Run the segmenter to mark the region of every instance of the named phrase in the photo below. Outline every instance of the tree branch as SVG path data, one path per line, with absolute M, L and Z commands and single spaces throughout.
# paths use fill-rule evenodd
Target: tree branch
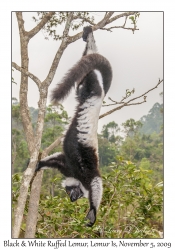
M 95 24 L 95 23 L 89 19 L 80 15 L 76 14 L 78 15 L 74 15 L 72 20 L 74 20 L 79 19 L 84 21 L 92 25 L 93 27 Z
M 137 105 L 141 104 L 146 102 L 146 94 L 150 92 L 151 91 L 152 91 L 157 88 L 160 83 L 163 82 L 163 78 L 161 81 L 159 78 L 159 80 L 155 87 L 154 87 L 147 91 L 143 94 L 137 97 L 133 98 L 126 102 L 123 102 L 124 98 L 123 98 L 121 102 L 115 102 L 114 104 L 104 105 L 105 106 L 110 106 L 119 104 L 123 104 L 122 105 L 115 108 L 99 116 L 99 120 L 100 119 L 116 111 L 121 109 L 126 106 Z M 140 98 L 143 97 L 144 97 L 144 100 L 141 102 L 134 103 L 130 103 L 130 102 Z M 114 102 L 112 99 L 111 100 Z
M 35 236 L 36 226 L 37 222 L 38 210 L 40 194 L 42 181 L 43 174 L 43 170 L 38 172 L 37 172 L 32 181 L 31 192 L 29 203 L 29 207 L 28 212 L 26 226 L 25 234 L 25 238 L 34 238 Z M 59 145 L 63 136 L 57 138 L 51 145 L 44 150 L 42 154 L 42 158 L 46 157 L 49 153 L 52 150 L 57 146 Z
M 28 78 L 22 71 L 21 75 L 20 94 L 20 112 L 22 120 L 24 130 L 27 142 L 28 148 L 30 153 L 31 159 L 29 166 L 23 174 L 22 182 L 21 183 L 20 187 L 20 191 L 18 199 L 18 203 L 14 213 L 14 224 L 12 233 L 12 237 L 14 238 L 18 238 L 23 217 L 23 214 L 26 201 L 28 192 L 28 187 L 33 174 L 32 175 L 33 168 L 34 170 L 35 159 L 34 159 L 36 155 L 32 154 L 34 143 L 34 135 L 30 116 L 27 99 L 28 85 Z M 21 53 L 21 64 L 23 69 L 28 70 L 28 42 L 29 40 L 27 36 L 25 36 L 24 23 L 23 17 L 22 16 L 22 12 L 16 12 L 16 15 L 18 23 L 20 37 Z
M 36 130 L 34 144 L 35 144 L 35 148 L 39 151 L 40 150 L 42 134 L 44 125 L 44 119 L 46 108 L 47 98 L 48 88 L 47 86 L 43 86 L 39 89 L 40 99 L 39 97 L 38 108 L 38 114 Z
M 73 12 L 70 12 L 67 18 L 66 25 L 65 23 L 65 28 L 63 32 L 63 39 L 61 44 L 56 54 L 51 66 L 48 74 L 46 78 L 43 83 L 45 86 L 45 83 L 48 87 L 52 81 L 56 71 L 58 64 L 63 53 L 65 49 L 69 43 L 68 39 L 68 35 L 72 19 L 73 19 Z
M 52 150 L 60 144 L 62 139 L 63 139 L 63 136 L 61 136 L 55 140 L 52 144 L 43 150 L 42 157 L 46 157 Z
M 16 12 L 16 14 L 18 25 L 20 37 L 20 39 L 24 37 L 26 32 L 24 26 L 24 22 L 22 14 L 22 12 Z M 28 37 L 28 36 L 27 35 L 25 43 L 26 41 L 27 45 L 29 40 Z M 22 47 L 22 44 L 21 45 Z
M 119 15 L 117 15 L 108 20 L 107 23 L 108 24 L 120 18 L 125 17 L 125 21 L 123 25 L 121 26 L 115 26 L 107 28 L 100 28 L 103 30 L 111 31 L 111 29 L 118 28 L 126 29 L 128 30 L 132 30 L 134 32 L 136 30 L 140 30 L 136 28 L 136 26 L 135 24 L 133 28 L 127 27 L 129 28 L 125 27 L 128 16 L 133 15 L 138 13 L 140 12 L 126 12 L 124 13 L 123 13 Z
M 93 30 L 94 31 L 98 29 L 100 29 L 106 25 L 107 25 L 110 19 L 110 17 L 115 13 L 113 12 L 108 12 L 100 22 L 99 22 L 92 28 Z
M 56 12 L 50 12 L 46 14 L 43 18 L 40 23 L 31 30 L 27 32 L 26 33 L 26 34 L 28 37 L 30 39 L 38 33 L 43 27 L 52 17 L 55 13 Z
M 92 26 L 92 30 L 95 31 L 99 29 L 110 31 L 114 28 L 121 28 L 130 30 L 134 31 L 140 29 L 136 29 L 136 27 L 132 28 L 127 28 L 125 27 L 126 23 L 127 17 L 131 15 L 137 14 L 139 12 L 126 12 L 119 15 L 115 16 L 110 19 L 110 17 L 116 12 L 107 12 L 104 17 L 101 21 L 96 24 L 87 20 Z M 110 28 L 103 28 L 108 24 L 109 24 L 118 19 L 122 17 L 126 17 L 125 21 L 123 25 L 124 26 L 114 26 Z M 82 32 L 79 33 L 75 35 L 69 37 L 69 41 L 70 43 L 74 42 L 82 37 Z
M 160 78 L 156 86 L 149 90 L 143 94 L 139 96 L 128 101 L 128 103 L 141 97 L 145 96 L 145 95 L 158 87 L 158 85 L 161 85 L 159 84 L 163 82 L 163 78 L 161 81 Z
M 135 31 L 136 30 L 140 30 L 136 28 L 132 28 L 128 27 L 129 28 L 122 26 L 111 26 L 113 27 L 105 28 L 101 28 L 102 30 L 111 31 L 111 29 L 121 28 L 124 29 Z
M 30 154 L 32 154 L 33 148 L 34 136 L 29 109 L 28 104 L 27 98 L 28 86 L 28 76 L 27 76 L 22 72 L 21 76 L 20 93 L 20 112 L 22 120 L 24 130 Z M 28 71 L 28 43 L 29 41 L 27 36 L 25 36 L 24 22 L 22 14 L 22 12 L 16 12 L 16 15 L 18 23 L 20 38 L 20 42 L 21 48 L 20 46 L 21 52 L 21 68 L 27 71 Z
M 102 28 L 102 27 L 106 25 L 106 23 L 109 19 L 114 13 L 115 12 L 110 12 L 106 14 L 102 20 L 98 23 L 97 24 L 91 23 L 93 26 L 92 25 L 92 30 L 95 31 Z M 69 43 L 73 43 L 74 42 L 82 37 L 82 33 L 84 32 L 80 32 L 73 36 L 69 36 Z
M 13 67 L 17 70 L 23 73 L 27 76 L 30 77 L 37 85 L 39 89 L 41 86 L 41 81 L 34 75 L 28 71 L 27 71 L 19 66 L 14 62 L 12 62 L 12 67 Z
M 136 12 L 126 12 L 115 16 L 110 19 L 109 20 L 107 23 L 108 24 L 122 17 L 127 17 L 131 15 L 133 15 L 139 13 L 138 11 Z
M 39 149 L 41 142 L 41 136 L 43 128 L 43 122 L 46 104 L 48 87 L 47 84 L 51 83 L 57 66 L 63 52 L 66 47 L 67 37 L 71 22 L 71 18 L 72 14 L 70 12 L 66 25 L 64 32 L 64 37 L 62 42 L 62 46 L 60 51 L 60 56 L 57 61 L 57 63 L 55 59 L 51 68 L 53 72 L 48 72 L 53 75 L 49 75 L 47 79 L 43 82 L 41 87 L 39 90 L 40 92 L 39 109 L 36 133 L 35 138 L 33 135 L 33 130 L 30 129 L 31 122 L 29 122 L 28 117 L 30 118 L 27 102 L 28 82 L 28 76 L 22 72 L 22 76 L 20 88 L 21 88 L 20 98 L 20 104 L 23 117 L 24 118 L 25 134 L 27 134 L 27 140 L 30 152 L 31 157 L 30 162 L 27 169 L 23 174 L 22 182 L 20 188 L 20 194 L 18 199 L 18 203 L 15 211 L 14 216 L 13 238 L 18 238 L 20 230 L 20 226 L 22 222 L 23 214 L 24 209 L 29 185 L 33 177 L 34 170 L 37 162 Z M 25 235 L 25 238 L 34 237 L 36 224 L 37 212 L 36 210 L 38 207 L 39 198 L 42 179 L 42 173 L 38 173 L 34 181 L 34 185 L 31 191 L 30 203 L 29 207 L 28 216 Z M 19 26 L 21 42 L 21 56 L 22 66 L 27 72 L 28 68 L 28 43 L 29 39 L 25 32 L 23 24 L 22 13 L 17 13 L 19 22 Z M 27 126 L 29 126 L 29 130 L 27 133 Z M 31 216 L 34 219 L 30 220 Z M 32 211 L 36 212 L 34 215 Z

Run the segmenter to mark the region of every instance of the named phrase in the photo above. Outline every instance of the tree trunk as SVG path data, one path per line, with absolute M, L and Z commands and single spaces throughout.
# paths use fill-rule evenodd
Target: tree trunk
M 18 238 L 23 217 L 24 210 L 28 192 L 28 189 L 33 176 L 36 165 L 38 160 L 38 156 L 41 144 L 41 138 L 43 129 L 44 119 L 44 115 L 46 107 L 47 94 L 48 86 L 41 86 L 41 83 L 38 78 L 28 72 L 29 59 L 28 56 L 28 44 L 29 40 L 41 30 L 46 23 L 54 14 L 54 12 L 49 12 L 41 21 L 35 28 L 28 32 L 25 31 L 24 26 L 24 21 L 22 16 L 22 12 L 16 12 L 17 19 L 18 23 L 20 37 L 21 53 L 21 67 L 19 67 L 14 63 L 11 64 L 19 70 L 20 68 L 21 73 L 20 96 L 20 112 L 22 120 L 25 135 L 27 142 L 28 147 L 30 154 L 30 162 L 28 167 L 23 174 L 22 182 L 20 188 L 20 194 L 19 194 L 17 206 L 14 213 L 14 224 L 12 232 L 12 238 Z M 28 106 L 27 94 L 28 92 L 28 76 L 30 76 L 36 83 L 39 88 L 40 94 L 39 107 L 39 111 L 37 125 L 37 131 L 35 137 L 33 131 L 31 119 Z M 40 177 L 41 181 L 43 179 Z M 34 214 L 31 215 L 34 216 Z
M 28 213 L 26 224 L 25 237 L 26 238 L 34 238 L 34 237 L 36 230 L 36 223 L 32 223 L 35 222 L 37 222 L 38 210 L 40 195 L 41 186 L 43 174 L 43 171 L 39 171 L 33 181 L 31 189 L 31 193 L 30 197 L 29 208 L 30 213 Z M 33 216 L 30 216 L 31 215 Z
M 33 175 L 34 170 L 33 170 L 36 165 L 36 162 L 38 161 L 30 161 L 30 163 L 28 167 L 23 174 L 22 182 L 20 188 L 20 194 L 18 198 L 18 201 L 17 206 L 15 210 L 14 217 L 14 224 L 12 232 L 12 238 L 18 238 L 20 231 L 21 224 L 22 222 L 25 205 L 27 197 L 28 192 L 28 188 Z
M 35 238 L 36 227 L 37 223 L 38 210 L 40 194 L 41 187 L 43 174 L 43 173 L 42 169 L 40 172 L 38 172 L 34 179 L 32 183 L 31 189 L 31 193 L 29 203 L 29 207 L 28 212 L 26 225 L 25 238 Z M 60 144 L 62 137 L 58 138 L 57 138 L 55 142 L 52 143 L 49 147 L 44 150 L 42 154 L 42 158 L 46 157 L 49 153 L 51 151 Z
M 37 155 L 35 154 L 32 158 L 28 167 L 24 173 L 23 175 L 22 182 L 20 188 L 20 194 L 19 194 L 17 206 L 15 210 L 14 217 L 14 224 L 12 233 L 12 237 L 14 238 L 18 238 L 20 231 L 20 227 L 22 222 L 26 199 L 27 199 L 28 188 L 33 174 L 34 165 L 36 164 Z M 33 131 L 29 113 L 29 109 L 27 103 L 28 81 L 28 77 L 24 74 L 22 72 L 21 76 L 20 93 L 20 112 L 22 120 L 24 130 L 30 154 L 32 153 L 33 141 L 34 137 L 33 136 Z M 21 54 L 21 67 L 25 69 L 26 70 L 28 70 L 28 45 L 29 39 L 25 36 L 24 29 L 24 23 L 21 12 L 17 12 L 16 15 L 17 17 L 20 36 Z

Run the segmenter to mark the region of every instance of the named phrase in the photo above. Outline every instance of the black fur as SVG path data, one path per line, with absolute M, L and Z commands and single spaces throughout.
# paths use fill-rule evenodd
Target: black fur
M 65 188 L 67 193 L 70 197 L 71 202 L 73 202 L 82 197 L 83 195 L 83 193 L 79 186 L 66 186 L 66 188 Z
M 112 70 L 109 61 L 101 55 L 94 53 L 95 54 L 91 54 L 83 56 L 81 60 L 71 68 L 66 76 L 62 79 L 61 83 L 57 85 L 57 87 L 53 90 L 52 94 L 51 99 L 53 103 L 56 103 L 64 99 L 70 92 L 75 83 L 77 83 L 77 85 L 84 83 L 85 86 L 84 78 L 86 78 L 86 82 L 87 80 L 87 75 L 91 72 L 96 69 L 99 70 L 102 75 L 105 94 L 106 94 L 109 89 L 111 83 L 112 77 Z M 92 95 L 96 95 L 96 93 L 94 94 L 87 91 L 86 96 L 87 94 L 88 98 Z M 94 84 L 92 90 L 94 90 L 97 86 L 92 81 L 91 86 Z M 90 86 L 88 87 L 86 86 L 86 89 L 91 87 Z
M 44 167 L 50 168 L 54 168 L 59 170 L 64 176 L 69 177 L 72 175 L 72 169 L 67 168 L 66 165 L 66 159 L 64 154 L 62 153 L 61 153 L 56 156 L 54 155 L 48 159 L 48 157 L 44 158 L 43 160 L 39 161 L 36 167 L 35 171 L 38 171 Z
M 86 43 L 89 33 L 92 33 L 92 27 L 91 26 L 87 26 L 83 28 L 83 36 L 82 34 L 83 41 L 85 41 Z

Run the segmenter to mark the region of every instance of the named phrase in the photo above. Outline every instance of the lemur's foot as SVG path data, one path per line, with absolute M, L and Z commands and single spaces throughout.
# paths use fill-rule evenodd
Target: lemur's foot
M 91 227 L 93 226 L 96 220 L 96 212 L 94 208 L 92 208 L 88 213 L 85 219 L 87 220 L 88 218 L 89 221 L 86 225 L 86 226 Z
M 35 169 L 35 172 L 39 171 L 41 167 L 39 163 L 41 162 L 38 162 Z

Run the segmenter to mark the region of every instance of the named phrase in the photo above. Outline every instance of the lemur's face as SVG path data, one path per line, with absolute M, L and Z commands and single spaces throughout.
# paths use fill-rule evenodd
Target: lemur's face
M 73 202 L 82 197 L 83 195 L 83 193 L 79 186 L 66 186 L 65 189 L 66 189 L 66 193 L 69 195 L 71 202 Z
M 86 43 L 89 33 L 92 33 L 92 27 L 90 26 L 86 26 L 88 27 L 84 27 L 83 30 L 83 36 L 82 34 L 83 41 L 85 41 Z

